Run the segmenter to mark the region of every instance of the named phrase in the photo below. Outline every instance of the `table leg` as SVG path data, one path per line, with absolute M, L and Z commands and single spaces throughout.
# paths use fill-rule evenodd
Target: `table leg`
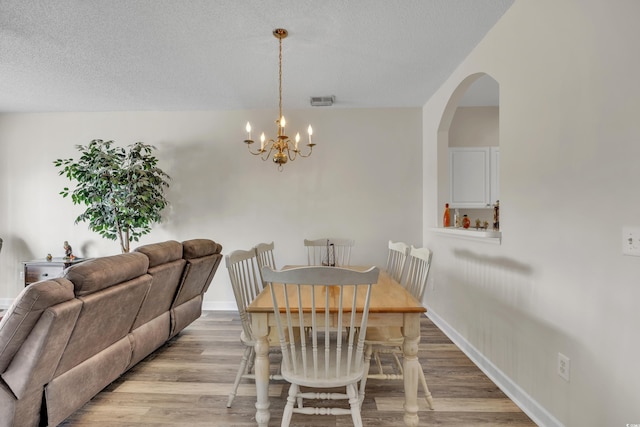
M 267 314 L 252 313 L 252 327 L 254 335 L 256 339 L 255 352 L 255 366 L 256 404 L 256 420 L 259 427 L 267 427 L 270 419 L 270 413 L 269 409 L 270 405 L 268 392 L 270 367 L 269 364 L 269 350 Z
M 418 404 L 417 395 L 421 366 L 418 360 L 418 346 L 420 339 L 420 313 L 408 313 L 404 315 L 404 325 L 403 329 L 404 341 L 403 347 L 404 359 L 403 364 L 405 399 L 404 409 L 405 409 L 404 421 L 406 426 L 413 427 L 417 427 L 419 423 L 418 412 Z

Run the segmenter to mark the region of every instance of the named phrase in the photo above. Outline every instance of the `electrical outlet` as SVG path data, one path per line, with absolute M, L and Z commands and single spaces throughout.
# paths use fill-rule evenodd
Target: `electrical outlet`
M 622 249 L 623 255 L 640 256 L 640 227 L 635 227 L 625 226 L 622 230 Z
M 558 353 L 557 366 L 557 374 L 568 382 L 570 381 L 570 359 L 562 353 Z

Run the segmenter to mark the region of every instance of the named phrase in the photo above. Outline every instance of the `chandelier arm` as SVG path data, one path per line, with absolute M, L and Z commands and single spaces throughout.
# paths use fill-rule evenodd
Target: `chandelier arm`
M 316 144 L 305 144 L 309 147 L 309 151 L 307 155 L 301 153 L 303 152 L 299 151 L 298 153 L 300 156 L 300 157 L 304 158 L 308 157 L 312 154 L 313 146 Z
M 275 141 L 271 139 L 265 144 L 265 148 L 263 152 L 263 153 L 267 153 L 260 157 L 264 161 L 268 160 L 271 155 L 272 152 L 275 148 Z M 268 152 L 267 150 L 268 147 Z
M 289 149 L 287 146 L 287 153 L 290 160 L 293 161 L 295 160 L 299 151 L 294 148 L 295 149 Z M 293 155 L 291 154 L 292 152 L 293 154 Z
M 260 155 L 262 152 L 259 148 L 257 152 L 252 151 L 251 149 L 251 145 L 253 142 L 249 143 L 247 143 L 247 147 L 250 154 L 255 155 Z

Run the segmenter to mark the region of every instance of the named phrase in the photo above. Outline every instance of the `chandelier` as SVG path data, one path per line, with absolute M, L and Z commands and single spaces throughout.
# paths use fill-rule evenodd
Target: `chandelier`
M 300 134 L 297 132 L 293 143 L 285 133 L 286 120 L 282 112 L 282 40 L 288 36 L 288 30 L 279 28 L 273 30 L 273 34 L 279 41 L 279 113 L 278 118 L 275 122 L 277 126 L 277 137 L 274 139 L 267 139 L 263 131 L 260 137 L 260 148 L 256 151 L 252 151 L 251 146 L 254 142 L 251 136 L 251 125 L 247 121 L 246 130 L 248 138 L 244 140 L 251 154 L 260 156 L 263 161 L 268 160 L 273 153 L 272 161 L 278 165 L 278 171 L 283 171 L 283 166 L 289 160 L 294 161 L 298 156 L 303 157 L 309 157 L 312 152 L 314 144 L 312 141 L 313 130 L 310 124 L 307 129 L 308 137 L 308 141 L 307 145 L 309 149 L 307 154 L 303 154 L 299 148 Z

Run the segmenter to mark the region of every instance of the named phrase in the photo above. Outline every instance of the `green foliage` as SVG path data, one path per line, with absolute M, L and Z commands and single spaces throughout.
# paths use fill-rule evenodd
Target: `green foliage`
M 129 252 L 129 243 L 150 232 L 152 224 L 161 222 L 161 213 L 168 203 L 164 195 L 164 190 L 169 187 L 170 176 L 157 167 L 158 159 L 151 154 L 155 147 L 139 142 L 134 143 L 126 148 L 112 146 L 113 141 L 92 140 L 87 146 L 79 145 L 75 146 L 81 154 L 77 162 L 73 159 L 58 159 L 53 162 L 56 167 L 61 169 L 58 174 L 78 183 L 72 192 L 67 186 L 59 193 L 64 197 L 70 196 L 74 204 L 84 204 L 88 208 L 76 218 L 75 223 L 87 221 L 91 230 L 110 240 L 119 240 L 122 252 Z

